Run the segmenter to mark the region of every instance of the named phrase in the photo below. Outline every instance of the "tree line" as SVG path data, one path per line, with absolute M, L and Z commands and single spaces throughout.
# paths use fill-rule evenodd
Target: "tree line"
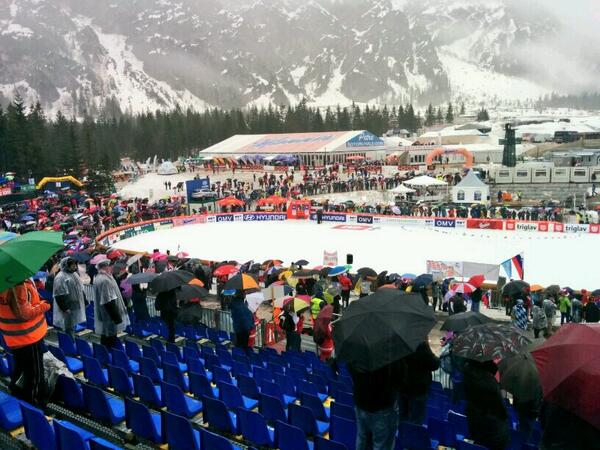
M 28 105 L 18 96 L 4 109 L 0 108 L 0 173 L 16 172 L 20 178 L 67 175 L 80 176 L 86 167 L 108 170 L 118 168 L 120 158 L 128 156 L 138 161 L 144 161 L 156 155 L 160 158 L 174 160 L 181 156 L 196 156 L 197 152 L 236 134 L 253 134 L 340 131 L 366 129 L 377 135 L 382 135 L 391 128 L 404 129 L 416 133 L 430 117 L 423 118 L 410 104 L 390 107 L 353 106 L 322 109 L 309 106 L 305 100 L 294 106 L 277 107 L 272 105 L 258 108 L 224 110 L 215 108 L 200 112 L 176 108 L 169 112 L 157 112 L 132 115 L 104 111 L 96 118 L 86 116 L 79 121 L 58 112 L 54 118 L 47 117 L 40 104 Z M 450 103 L 442 119 L 436 117 L 436 123 L 452 123 L 454 119 Z

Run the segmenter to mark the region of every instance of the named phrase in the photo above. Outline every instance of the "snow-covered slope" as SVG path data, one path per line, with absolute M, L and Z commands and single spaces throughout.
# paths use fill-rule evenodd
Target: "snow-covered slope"
M 569 31 L 542 9 L 532 15 L 515 8 L 513 0 L 235 0 L 136 0 L 105 2 L 94 0 L 6 0 L 0 3 L 0 104 L 20 93 L 29 102 L 38 99 L 51 113 L 59 109 L 74 115 L 96 114 L 106 105 L 133 112 L 179 107 L 201 109 L 209 105 L 240 108 L 251 104 L 285 104 L 307 98 L 309 103 L 324 106 L 355 102 L 389 104 L 411 101 L 423 105 L 461 99 L 473 103 L 530 99 L 557 89 L 545 64 L 530 68 L 533 57 L 542 61 L 546 51 L 556 61 L 556 49 L 546 49 L 549 38 Z M 572 72 L 589 72 L 574 53 L 561 56 Z

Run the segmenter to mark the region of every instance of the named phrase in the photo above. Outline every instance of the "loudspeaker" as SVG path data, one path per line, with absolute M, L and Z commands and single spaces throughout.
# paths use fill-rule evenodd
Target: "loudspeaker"
M 346 264 L 353 264 L 353 255 L 351 254 L 347 254 L 346 257 Z
M 499 277 L 497 283 L 497 289 L 499 292 L 503 288 L 506 283 L 506 277 Z

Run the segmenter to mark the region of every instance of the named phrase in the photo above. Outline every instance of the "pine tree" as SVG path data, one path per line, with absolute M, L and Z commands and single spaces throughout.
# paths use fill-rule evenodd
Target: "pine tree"
M 77 124 L 76 120 L 74 118 L 69 122 L 68 133 L 68 137 L 69 147 L 67 168 L 67 172 L 74 177 L 81 177 L 84 171 L 82 154 L 76 130 Z
M 431 103 L 427 106 L 425 117 L 425 125 L 428 126 L 433 126 L 436 122 L 436 118 L 435 111 Z
M 320 112 L 318 108 L 317 108 L 312 118 L 311 131 L 317 132 L 321 132 L 324 131 L 324 122 Z
M 336 117 L 329 106 L 327 108 L 325 116 L 324 129 L 326 131 L 333 131 L 337 130 Z
M 454 122 L 454 116 L 453 107 L 452 103 L 448 103 L 446 115 L 445 117 L 446 123 L 450 123 L 450 124 Z
M 352 117 L 352 122 L 351 129 L 354 130 L 359 130 L 363 128 L 363 123 L 361 110 L 359 106 L 353 103 L 352 108 L 353 108 Z
M 47 144 L 47 125 L 45 115 L 40 103 L 38 101 L 35 105 L 31 106 L 27 118 L 29 127 L 30 145 L 30 155 L 27 157 L 34 157 L 35 163 L 31 168 L 32 177 L 38 180 L 42 177 L 55 174 L 55 168 L 49 163 L 49 154 Z
M 464 102 L 461 102 L 460 111 L 460 116 L 464 116 L 466 113 L 465 109 L 465 105 Z
M 7 160 L 8 160 L 7 145 L 7 130 L 6 132 L 7 124 L 7 117 L 0 104 L 0 173 L 4 173 L 8 171 Z
M 441 106 L 440 108 L 439 106 L 437 110 L 436 120 L 437 124 L 443 124 L 444 122 L 444 117 Z
M 338 121 L 337 130 L 346 131 L 351 130 L 352 128 L 351 120 L 349 111 L 348 111 L 347 107 L 344 107 L 339 114 L 338 119 Z
M 479 112 L 478 110 L 477 119 L 478 122 L 489 121 L 489 115 L 486 109 L 482 107 L 482 108 Z
M 24 102 L 20 95 L 17 95 L 7 108 L 6 131 L 6 143 L 7 165 L 8 169 L 17 173 L 18 178 L 28 178 L 29 172 L 32 171 L 35 159 L 30 157 L 30 137 Z

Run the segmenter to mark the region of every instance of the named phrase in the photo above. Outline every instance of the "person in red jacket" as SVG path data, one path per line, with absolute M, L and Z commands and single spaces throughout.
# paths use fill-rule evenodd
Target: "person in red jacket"
M 345 274 L 343 274 L 338 277 L 339 282 L 341 286 L 341 291 L 342 305 L 345 309 L 348 307 L 349 303 L 350 292 L 352 288 L 352 282 L 350 278 Z

